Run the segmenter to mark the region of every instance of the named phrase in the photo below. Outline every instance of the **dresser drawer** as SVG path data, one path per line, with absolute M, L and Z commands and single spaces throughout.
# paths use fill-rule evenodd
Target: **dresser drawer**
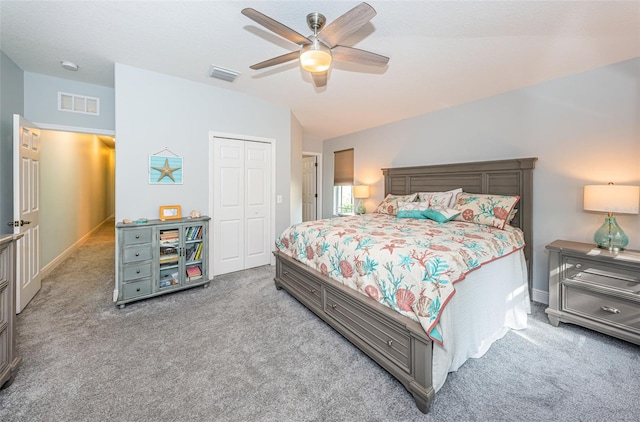
M 123 282 L 127 282 L 138 279 L 150 277 L 151 275 L 151 262 L 146 263 L 129 265 L 123 267 Z
M 300 276 L 295 268 L 284 265 L 282 265 L 281 280 L 291 287 L 295 292 L 306 300 L 306 302 L 317 307 L 321 307 L 321 296 L 322 292 L 320 283 L 313 280 L 305 279 Z
M 152 256 L 152 248 L 150 244 L 135 246 L 125 247 L 123 253 L 123 263 L 129 263 L 150 260 Z
M 137 297 L 151 294 L 151 279 L 147 279 L 129 283 L 123 284 L 123 300 L 125 300 Z
M 380 315 L 373 312 L 340 292 L 327 289 L 324 311 L 329 315 L 370 345 L 378 349 L 409 374 L 411 361 L 410 356 L 411 352 L 409 336 L 404 333 L 401 327 L 396 328 L 391 320 L 386 320 Z
M 125 246 L 136 244 L 145 243 L 150 243 L 152 240 L 152 230 L 150 226 L 145 228 L 134 229 L 124 230 L 123 233 L 124 238 L 123 242 Z
M 574 286 L 563 286 L 563 311 L 569 312 L 585 317 L 613 326 L 638 333 L 640 333 L 640 306 L 637 302 L 627 301 L 623 299 L 609 296 L 600 293 L 582 289 Z
M 618 265 L 612 265 L 587 259 L 572 257 L 564 257 L 563 262 L 565 271 L 564 278 L 593 284 L 635 294 L 640 293 L 640 276 L 636 270 Z

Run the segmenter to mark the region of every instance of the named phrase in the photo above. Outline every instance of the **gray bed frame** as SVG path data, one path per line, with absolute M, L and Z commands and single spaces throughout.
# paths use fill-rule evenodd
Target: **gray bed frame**
M 283 288 L 400 381 L 413 396 L 418 407 L 423 413 L 427 413 L 435 392 L 432 385 L 432 341 L 428 338 L 420 324 L 337 282 L 285 255 L 276 250 L 276 268 L 275 285 L 278 290 Z M 537 158 L 517 159 L 382 169 L 385 179 L 385 194 L 407 194 L 418 192 L 445 191 L 462 187 L 464 192 L 515 195 L 519 195 L 518 211 L 511 224 L 523 230 L 527 244 L 524 250 L 529 276 L 529 288 L 531 292 L 533 183 L 532 174 Z

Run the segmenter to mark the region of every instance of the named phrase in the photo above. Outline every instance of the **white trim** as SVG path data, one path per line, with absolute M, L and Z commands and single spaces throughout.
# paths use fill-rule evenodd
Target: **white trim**
M 213 167 L 215 149 L 213 145 L 215 138 L 220 138 L 269 143 L 271 146 L 271 190 L 270 194 L 271 210 L 271 219 L 269 231 L 269 235 L 271 239 L 275 239 L 276 213 L 276 155 L 276 139 L 244 135 L 226 133 L 209 131 L 209 189 L 208 193 L 209 199 L 208 203 L 209 209 L 208 215 L 213 219 L 214 217 L 213 212 L 214 208 L 213 199 L 213 185 L 211 182 L 214 176 L 213 171 Z M 211 244 L 211 240 L 215 234 L 210 236 L 209 255 L 209 263 L 212 265 L 214 261 L 213 248 Z M 271 265 L 275 265 L 275 256 L 271 253 L 270 262 Z M 275 251 L 275 243 L 271 242 L 273 248 L 271 252 Z
M 531 300 L 535 302 L 546 304 L 549 304 L 549 293 L 545 291 L 536 289 L 532 289 L 532 296 Z
M 65 132 L 84 133 L 99 135 L 111 136 L 115 136 L 115 131 L 109 130 L 90 128 L 76 127 L 72 126 L 58 125 L 45 123 L 41 123 L 33 122 L 42 130 L 49 130 Z
M 317 165 L 316 178 L 316 191 L 317 195 L 316 206 L 316 219 L 318 220 L 322 218 L 322 199 L 323 201 L 322 192 L 322 187 L 323 182 L 322 175 L 322 153 L 314 152 L 307 152 L 303 151 L 302 154 L 304 156 L 315 156 Z

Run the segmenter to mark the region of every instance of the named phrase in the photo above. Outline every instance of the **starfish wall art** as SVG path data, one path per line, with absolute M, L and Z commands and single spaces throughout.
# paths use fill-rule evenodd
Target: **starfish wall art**
M 149 158 L 149 184 L 183 184 L 183 157 L 169 157 L 165 156 L 151 155 Z

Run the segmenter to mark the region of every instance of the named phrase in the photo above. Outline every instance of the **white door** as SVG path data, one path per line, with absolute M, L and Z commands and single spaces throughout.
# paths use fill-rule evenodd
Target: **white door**
M 220 138 L 214 138 L 213 178 L 213 269 L 213 276 L 263 265 L 270 264 L 271 186 L 271 145 L 266 143 Z
M 302 217 L 303 221 L 310 221 L 316 219 L 317 198 L 316 187 L 317 180 L 316 171 L 317 166 L 316 162 L 317 158 L 316 156 L 303 157 L 302 168 Z
M 16 251 L 16 312 L 20 313 L 41 288 L 41 273 L 40 268 L 41 246 L 39 226 L 40 198 L 40 131 L 31 123 L 16 113 L 13 120 L 14 220 L 14 234 L 23 234 L 22 238 L 18 240 Z
M 270 144 L 257 142 L 245 142 L 245 193 L 245 214 L 246 242 L 245 269 L 270 264 L 270 243 L 269 239 L 270 217 L 270 205 L 271 179 L 270 175 L 271 151 Z
M 216 138 L 214 142 L 214 150 L 213 191 L 214 199 L 213 222 L 213 232 L 214 248 L 213 275 L 223 274 L 244 269 L 244 251 L 245 247 L 244 218 L 244 143 L 237 140 Z

